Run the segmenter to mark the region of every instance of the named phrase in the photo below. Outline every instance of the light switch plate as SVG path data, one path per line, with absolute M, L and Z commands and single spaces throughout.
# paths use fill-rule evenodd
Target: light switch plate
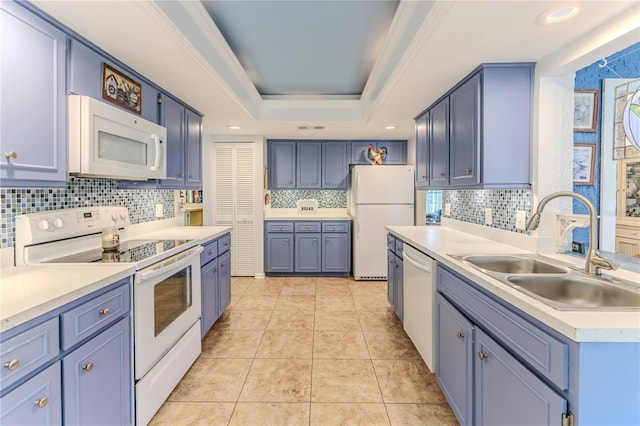
M 156 218 L 160 218 L 164 216 L 163 208 L 163 204 L 159 203 L 158 203 L 156 204 L 155 205 L 155 216 Z
M 449 203 L 445 203 L 444 208 L 444 215 L 446 216 L 450 216 L 451 214 L 451 204 Z
M 485 224 L 488 225 L 492 225 L 492 209 L 490 208 L 485 208 Z
M 516 229 L 523 230 L 525 230 L 526 226 L 526 212 L 522 210 L 517 210 L 516 213 Z

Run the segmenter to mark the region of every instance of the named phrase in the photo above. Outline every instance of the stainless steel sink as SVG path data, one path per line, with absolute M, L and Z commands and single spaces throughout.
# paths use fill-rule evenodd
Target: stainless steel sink
M 516 289 L 524 290 L 547 300 L 572 307 L 593 308 L 640 308 L 640 290 L 633 291 L 633 288 L 626 289 L 616 285 L 596 279 L 572 275 L 553 276 L 513 275 L 506 278 Z
M 567 269 L 549 264 L 541 261 L 534 258 L 521 256 L 503 255 L 466 255 L 459 258 L 482 269 L 500 273 L 513 274 L 552 274 L 566 273 Z
M 533 254 L 499 255 L 475 254 L 461 254 L 451 256 L 531 297 L 536 299 L 558 310 L 640 310 L 640 285 L 629 281 L 602 276 L 595 276 L 576 269 L 556 260 Z

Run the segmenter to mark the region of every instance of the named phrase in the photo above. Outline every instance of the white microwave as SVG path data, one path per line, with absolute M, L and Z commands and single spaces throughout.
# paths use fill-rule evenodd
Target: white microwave
M 76 176 L 109 178 L 131 180 L 166 179 L 166 128 L 150 121 L 88 96 L 69 95 L 69 173 Z

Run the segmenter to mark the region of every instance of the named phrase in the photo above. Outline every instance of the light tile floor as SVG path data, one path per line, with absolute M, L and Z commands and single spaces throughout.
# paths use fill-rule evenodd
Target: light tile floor
M 231 305 L 203 339 L 203 352 L 152 420 L 153 425 L 458 425 L 456 420 L 437 384 L 434 375 L 428 370 L 387 301 L 385 282 L 366 282 L 343 278 L 297 278 L 271 277 L 264 279 L 233 277 Z

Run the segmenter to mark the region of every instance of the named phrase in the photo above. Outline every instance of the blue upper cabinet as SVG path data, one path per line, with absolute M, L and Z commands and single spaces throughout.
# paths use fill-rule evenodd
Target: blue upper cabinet
M 348 187 L 348 144 L 343 141 L 337 141 L 333 142 L 322 142 L 322 158 L 321 162 L 322 174 L 322 189 L 339 189 L 346 190 Z
M 163 184 L 180 186 L 184 184 L 185 146 L 184 136 L 185 108 L 181 104 L 169 97 L 163 97 L 161 105 L 161 124 L 167 128 L 167 154 L 166 158 L 167 164 L 167 179 L 162 181 Z
M 371 164 L 373 160 L 369 158 L 368 154 L 369 148 L 370 144 L 375 152 L 382 148 L 386 148 L 386 156 L 381 164 L 398 165 L 406 164 L 407 158 L 407 140 L 365 140 L 363 141 L 351 141 L 351 159 L 350 164 Z
M 416 189 L 425 189 L 429 184 L 429 151 L 428 153 L 429 144 L 427 128 L 427 124 L 431 114 L 428 111 L 416 119 L 415 129 L 416 133 Z
M 185 108 L 185 128 L 186 154 L 187 156 L 185 166 L 185 187 L 190 188 L 202 188 L 202 118 L 200 115 L 188 108 Z
M 268 180 L 270 189 L 295 189 L 296 185 L 296 141 L 269 141 L 268 146 Z
M 320 142 L 304 141 L 306 142 L 298 142 L 296 148 L 296 188 L 301 189 L 319 189 L 322 187 L 321 174 L 321 164 L 322 160 L 321 156 L 322 148 Z
M 30 12 L 20 5 L 9 1 L 1 1 L 0 6 L 0 48 L 2 52 L 2 60 L 0 66 L 0 108 L 2 112 L 0 120 L 0 151 L 3 155 L 0 165 L 0 180 L 2 186 L 48 186 L 64 186 L 67 178 L 67 144 L 66 140 L 67 112 L 65 85 L 65 74 L 66 70 L 65 51 L 66 36 L 63 32 Z
M 416 119 L 417 129 L 427 113 L 431 116 L 427 121 L 427 149 L 422 148 L 417 142 L 417 163 L 428 162 L 430 171 L 429 182 L 420 184 L 421 188 L 440 189 L 454 188 L 467 189 L 530 188 L 531 179 L 532 113 L 533 104 L 534 64 L 529 63 L 483 64 L 443 96 Z
M 155 123 L 159 123 L 158 90 L 131 70 L 125 69 L 81 42 L 71 39 L 69 49 L 69 62 L 68 89 L 70 93 L 90 96 L 97 99 L 102 99 L 103 68 L 105 63 L 124 75 L 137 82 L 141 85 L 141 117 Z

